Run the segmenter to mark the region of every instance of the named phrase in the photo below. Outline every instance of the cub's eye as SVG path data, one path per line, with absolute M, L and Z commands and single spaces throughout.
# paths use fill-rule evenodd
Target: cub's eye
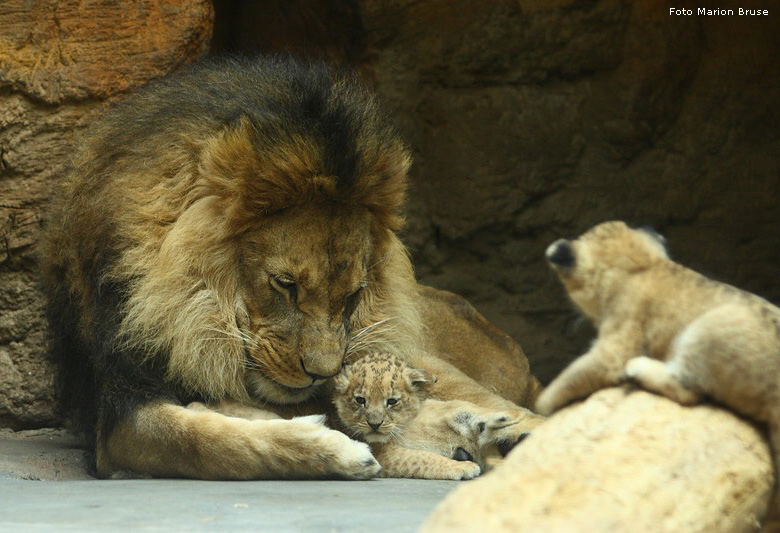
M 272 276 L 269 282 L 272 288 L 286 297 L 295 298 L 297 294 L 297 285 L 295 281 L 285 276 Z
M 354 399 L 357 404 L 361 405 L 365 405 L 366 401 L 366 400 L 364 397 L 360 396 L 355 396 Z
M 398 399 L 394 398 L 390 398 L 386 400 L 387 406 L 393 406 L 397 404 L 398 403 Z

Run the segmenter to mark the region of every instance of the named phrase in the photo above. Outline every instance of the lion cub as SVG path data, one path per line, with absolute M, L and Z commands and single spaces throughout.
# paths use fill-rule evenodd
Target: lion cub
M 338 420 L 345 433 L 368 443 L 381 466 L 385 477 L 436 479 L 472 479 L 481 473 L 480 467 L 470 460 L 454 460 L 423 449 L 413 449 L 405 447 L 404 432 L 418 414 L 427 396 L 428 390 L 435 380 L 426 370 L 412 368 L 401 359 L 391 354 L 375 352 L 345 367 L 335 379 L 333 400 Z M 458 458 L 471 459 L 470 454 L 464 451 Z
M 599 224 L 574 241 L 558 240 L 546 250 L 547 259 L 565 286 L 571 299 L 598 327 L 598 337 L 588 352 L 577 359 L 556 378 L 536 401 L 539 412 L 548 414 L 599 389 L 629 379 L 647 389 L 686 405 L 698 402 L 702 395 L 707 395 L 743 414 L 769 425 L 777 466 L 780 443 L 780 309 L 759 297 L 707 278 L 670 260 L 659 236 L 651 232 L 631 229 L 621 221 Z

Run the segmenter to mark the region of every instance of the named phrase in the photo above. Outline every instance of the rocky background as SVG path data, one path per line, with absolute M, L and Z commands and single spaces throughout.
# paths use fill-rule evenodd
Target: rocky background
M 56 424 L 51 395 L 51 372 L 43 351 L 45 335 L 36 283 L 34 252 L 41 216 L 65 166 L 74 134 L 109 100 L 204 53 L 250 53 L 276 51 L 319 57 L 360 69 L 386 102 L 415 154 L 407 235 L 421 281 L 465 296 L 491 321 L 521 342 L 538 377 L 546 382 L 586 346 L 592 332 L 576 315 L 543 260 L 544 247 L 559 236 L 575 236 L 599 221 L 618 218 L 653 226 L 668 237 L 672 255 L 704 273 L 780 302 L 780 213 L 780 7 L 773 1 L 726 1 L 717 8 L 770 9 L 770 16 L 669 16 L 670 2 L 655 0 L 213 0 L 131 0 L 119 3 L 6 0 L 0 4 L 0 427 L 22 428 Z
M 0 4 L 0 426 L 16 429 L 53 425 L 58 423 L 53 403 L 52 368 L 45 356 L 46 333 L 42 298 L 37 288 L 35 248 L 49 196 L 56 194 L 58 180 L 62 177 L 76 133 L 110 100 L 201 55 L 207 50 L 213 27 L 213 9 L 210 0 L 133 0 L 114 2 L 39 0 L 3 0 Z

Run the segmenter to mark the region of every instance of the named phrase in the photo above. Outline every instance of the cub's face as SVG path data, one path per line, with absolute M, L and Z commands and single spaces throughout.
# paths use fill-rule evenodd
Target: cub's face
M 622 222 L 617 221 L 603 223 L 594 227 L 575 240 L 558 239 L 546 249 L 546 259 L 563 283 L 571 299 L 588 317 L 597 320 L 601 319 L 605 301 L 618 291 L 629 276 L 645 270 L 660 261 L 668 259 L 661 236 L 648 230 L 634 230 Z
M 383 443 L 400 436 L 407 423 L 416 416 L 426 395 L 426 391 L 433 381 L 432 377 L 424 370 L 412 368 L 392 355 L 378 353 L 369 355 L 353 364 L 347 365 L 335 381 L 335 392 L 333 400 L 338 416 L 350 435 L 370 443 Z
M 370 269 L 381 253 L 371 233 L 372 223 L 369 211 L 309 205 L 304 207 L 293 207 L 266 219 L 243 235 L 239 244 L 240 291 L 237 314 L 246 349 L 247 383 L 252 394 L 261 399 L 278 403 L 295 403 L 310 397 L 317 387 L 341 370 L 351 332 L 359 326 L 357 317 L 378 278 Z

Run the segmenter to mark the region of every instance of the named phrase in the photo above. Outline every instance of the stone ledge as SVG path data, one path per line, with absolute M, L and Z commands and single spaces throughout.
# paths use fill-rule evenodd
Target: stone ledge
M 492 473 L 460 487 L 441 502 L 423 526 L 423 532 L 457 531 L 749 531 L 757 529 L 766 511 L 774 481 L 768 446 L 762 434 L 753 425 L 722 409 L 707 404 L 687 409 L 659 396 L 626 388 L 616 388 L 598 392 L 584 402 L 569 407 L 554 415 L 519 446 Z

